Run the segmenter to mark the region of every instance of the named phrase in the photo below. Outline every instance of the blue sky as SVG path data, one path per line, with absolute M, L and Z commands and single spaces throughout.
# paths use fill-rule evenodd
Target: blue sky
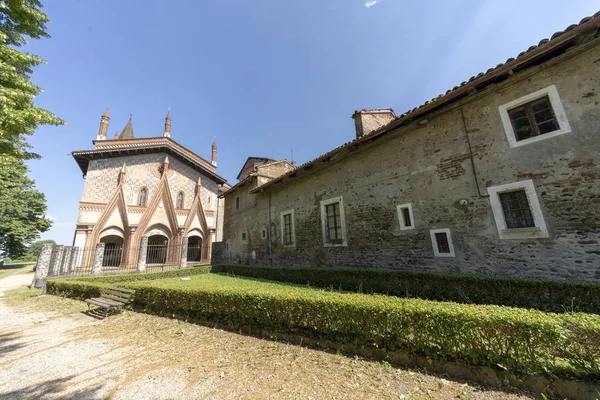
M 41 236 L 71 245 L 84 181 L 69 151 L 92 148 L 102 113 L 108 105 L 111 114 L 109 137 L 122 130 L 131 112 L 136 137 L 161 136 L 167 107 L 172 107 L 172 138 L 208 160 L 214 136 L 218 144 L 218 172 L 232 183 L 248 155 L 289 159 L 292 148 L 296 162 L 303 163 L 354 138 L 353 110 L 365 108 L 392 108 L 400 114 L 518 53 L 600 9 L 599 0 L 484 1 L 480 0 L 381 0 L 277 1 L 273 0 L 201 2 L 197 1 L 107 0 L 102 1 L 64 0 L 45 2 L 45 12 L 54 20 L 47 26 L 52 38 L 32 42 L 25 50 L 44 57 L 49 64 L 37 67 L 32 80 L 44 89 L 35 104 L 50 110 L 68 122 L 64 127 L 41 127 L 30 140 L 43 159 L 30 162 L 31 176 L 48 200 L 48 215 L 55 219 L 53 228 Z

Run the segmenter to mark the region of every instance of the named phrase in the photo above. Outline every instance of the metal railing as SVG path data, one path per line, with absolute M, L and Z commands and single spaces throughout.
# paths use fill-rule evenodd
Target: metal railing
M 185 267 L 210 264 L 210 248 L 206 246 L 187 246 L 186 257 L 182 253 L 182 245 L 149 244 L 145 247 L 129 247 L 112 244 L 103 244 L 105 245 L 92 248 L 83 248 L 68 246 L 53 246 L 46 259 L 47 277 L 66 277 L 150 272 L 176 270 Z

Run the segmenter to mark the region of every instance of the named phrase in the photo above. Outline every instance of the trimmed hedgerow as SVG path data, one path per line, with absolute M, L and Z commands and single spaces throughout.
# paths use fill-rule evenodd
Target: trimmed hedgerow
M 259 281 L 209 274 L 192 276 L 190 280 L 183 281 L 179 278 L 129 282 L 119 285 L 136 290 L 134 302 L 150 312 L 169 315 L 176 314 L 194 319 L 213 322 L 246 332 L 290 333 L 319 340 L 325 339 L 341 344 L 379 348 L 462 362 L 468 364 L 507 368 L 514 371 L 533 372 L 577 372 L 600 376 L 600 315 L 573 313 L 556 314 L 527 309 L 498 306 L 471 305 L 394 297 L 390 296 L 335 292 L 293 285 Z M 101 289 L 106 283 L 63 280 L 53 282 L 53 291 L 80 298 L 81 294 Z
M 491 304 L 515 307 L 532 308 L 544 311 L 559 312 L 575 311 L 600 314 L 600 282 L 586 282 L 549 279 L 517 278 L 479 275 L 459 273 L 442 273 L 421 271 L 325 268 L 306 268 L 221 265 L 213 266 L 211 272 L 242 276 L 321 287 L 368 293 L 386 294 L 401 297 L 413 297 L 432 300 L 456 302 L 470 304 Z
M 47 289 L 48 293 L 82 300 L 93 297 L 100 297 L 102 289 L 116 285 L 123 286 L 125 282 L 145 281 L 175 277 L 191 276 L 201 274 L 205 274 L 210 272 L 210 266 L 201 266 L 197 267 L 170 271 L 138 274 L 115 275 L 109 276 L 86 277 L 72 278 L 53 280 L 47 281 Z

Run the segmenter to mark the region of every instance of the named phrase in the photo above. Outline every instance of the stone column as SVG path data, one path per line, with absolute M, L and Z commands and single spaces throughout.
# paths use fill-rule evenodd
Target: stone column
M 59 245 L 55 246 L 52 252 L 49 270 L 49 276 L 60 276 L 63 255 L 64 249 L 64 245 Z
M 42 246 L 42 247 L 36 266 L 35 279 L 44 279 L 48 276 L 52 252 L 53 244 L 46 244 Z
M 183 237 L 181 243 L 181 253 L 180 264 L 180 268 L 186 268 L 187 266 L 187 262 L 188 242 L 188 237 Z
M 61 270 L 60 274 L 62 275 L 66 275 L 69 273 L 71 266 L 71 262 L 73 251 L 73 247 L 71 246 L 65 246 L 63 252 L 63 258 L 61 264 Z
M 137 268 L 138 272 L 142 273 L 146 271 L 146 261 L 147 253 L 148 241 L 149 237 L 145 236 L 141 238 L 138 259 L 138 263 Z
M 93 263 L 92 270 L 92 274 L 95 275 L 100 275 L 103 262 L 103 260 L 105 247 L 105 243 L 98 243 L 96 246 Z

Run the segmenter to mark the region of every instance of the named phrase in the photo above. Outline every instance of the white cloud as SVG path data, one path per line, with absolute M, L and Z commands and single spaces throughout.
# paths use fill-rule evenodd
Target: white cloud
M 51 221 L 53 221 L 53 222 L 58 220 L 58 218 L 50 215 L 46 215 L 45 217 Z
M 383 0 L 371 0 L 364 3 L 364 4 L 366 8 L 369 8 L 381 2 Z

